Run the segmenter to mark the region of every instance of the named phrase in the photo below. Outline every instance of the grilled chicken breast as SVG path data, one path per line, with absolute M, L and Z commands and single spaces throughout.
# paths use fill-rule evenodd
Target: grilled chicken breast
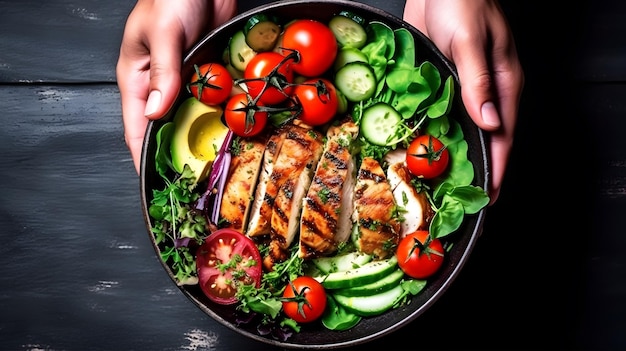
M 275 183 L 267 189 L 274 186 L 278 189 L 273 204 L 272 214 L 270 222 L 270 249 L 269 253 L 273 261 L 283 261 L 288 254 L 288 249 L 299 230 L 299 220 L 302 208 L 302 200 L 310 186 L 313 175 L 323 151 L 323 135 L 317 131 L 294 126 L 287 134 L 273 170 L 271 180 Z
M 424 192 L 418 192 L 411 183 L 412 177 L 404 162 L 398 162 L 389 165 L 387 172 L 387 178 L 391 187 L 396 203 L 403 211 L 401 224 L 400 235 L 402 237 L 417 230 L 428 230 L 430 221 L 434 215 L 434 211 L 430 205 L 427 197 Z
M 258 136 L 253 138 L 237 138 L 237 143 L 233 144 L 232 156 L 228 176 L 224 190 L 220 210 L 220 228 L 226 227 L 242 232 L 246 226 L 259 174 L 267 140 L 267 136 Z
M 266 144 L 262 164 L 261 172 L 259 175 L 254 197 L 250 213 L 250 218 L 246 230 L 246 234 L 251 237 L 263 235 L 269 233 L 269 228 L 272 210 L 273 202 L 275 196 L 268 192 L 268 186 L 272 183 L 271 178 L 273 173 L 273 169 L 285 138 L 287 126 L 278 130 L 270 136 Z
M 300 222 L 299 256 L 303 258 L 311 258 L 328 255 L 335 252 L 338 244 L 349 240 L 352 228 L 353 196 L 355 176 L 353 156 L 351 152 L 351 146 L 358 133 L 358 127 L 351 121 L 347 121 L 341 124 L 330 127 L 327 132 L 327 139 L 322 156 L 317 166 L 314 177 L 304 200 Z
M 392 256 L 400 238 L 400 224 L 397 218 L 395 201 L 391 189 L 381 165 L 374 158 L 364 157 L 358 172 L 355 188 L 355 209 L 354 213 L 358 227 L 359 232 L 357 240 L 357 244 L 361 252 L 373 255 L 379 258 L 386 258 Z

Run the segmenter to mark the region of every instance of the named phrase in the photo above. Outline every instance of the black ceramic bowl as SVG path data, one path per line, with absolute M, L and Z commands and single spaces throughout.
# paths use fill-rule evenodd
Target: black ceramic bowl
M 453 245 L 443 269 L 433 278 L 429 280 L 426 288 L 411 300 L 409 304 L 378 316 L 364 319 L 355 327 L 346 331 L 331 331 L 323 327 L 321 323 L 304 326 L 301 332 L 293 335 L 288 341 L 282 342 L 258 334 L 254 326 L 235 326 L 234 307 L 215 304 L 205 297 L 198 286 L 180 286 L 180 290 L 200 309 L 225 326 L 247 337 L 269 344 L 285 348 L 312 349 L 332 349 L 365 343 L 395 331 L 417 318 L 440 298 L 458 275 L 469 256 L 481 232 L 484 215 L 484 209 L 478 214 L 466 217 L 462 227 L 453 236 Z M 487 153 L 483 134 L 470 119 L 460 99 L 460 89 L 457 76 L 453 66 L 423 34 L 397 17 L 372 6 L 345 0 L 319 0 L 313 1 L 292 0 L 274 2 L 242 13 L 204 37 L 185 57 L 182 72 L 184 80 L 193 75 L 193 64 L 219 60 L 231 36 L 239 29 L 243 28 L 247 18 L 256 13 L 272 13 L 281 18 L 311 18 L 326 22 L 335 14 L 343 10 L 348 10 L 360 15 L 366 19 L 382 21 L 394 29 L 404 27 L 414 35 L 416 47 L 416 60 L 420 62 L 428 60 L 438 68 L 443 76 L 454 76 L 456 94 L 451 116 L 460 122 L 469 146 L 469 158 L 475 169 L 475 185 L 487 189 Z M 163 189 L 163 183 L 155 169 L 154 155 L 156 148 L 155 135 L 161 125 L 172 119 L 176 109 L 176 105 L 165 118 L 149 124 L 144 142 L 141 166 L 141 188 L 142 204 L 149 235 L 153 243 L 154 239 L 151 230 L 153 222 L 148 213 L 148 209 L 152 196 L 152 189 Z M 163 265 L 175 284 L 175 279 L 169 265 Z M 182 88 L 179 102 L 188 97 Z M 154 244 L 154 248 L 158 254 L 162 248 Z

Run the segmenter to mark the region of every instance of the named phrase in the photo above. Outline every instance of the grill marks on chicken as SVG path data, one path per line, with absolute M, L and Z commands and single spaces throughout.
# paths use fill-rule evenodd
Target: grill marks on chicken
M 252 203 L 251 202 L 257 183 L 266 146 L 267 136 L 259 136 L 254 138 L 238 139 L 238 143 L 232 146 L 237 149 L 231 152 L 232 155 L 227 182 L 228 186 L 224 190 L 220 211 L 220 227 L 227 227 L 238 231 L 243 232 L 247 225 L 247 221 Z
M 400 239 L 400 223 L 396 215 L 397 210 L 391 187 L 379 162 L 369 157 L 364 157 L 358 172 L 355 189 L 355 210 L 354 214 L 359 232 L 357 241 L 360 251 L 381 258 L 391 257 Z
M 220 212 L 220 227 L 229 227 L 243 232 L 259 241 L 268 243 L 268 252 L 263 265 L 270 270 L 274 263 L 286 260 L 294 240 L 298 236 L 299 256 L 306 259 L 330 255 L 336 252 L 340 244 L 352 239 L 361 251 L 381 259 L 392 256 L 401 236 L 418 229 L 427 229 L 434 213 L 425 194 L 418 193 L 411 183 L 412 177 L 405 165 L 403 151 L 389 153 L 384 161 L 388 166 L 385 171 L 379 162 L 372 158 L 364 157 L 358 170 L 353 149 L 360 128 L 348 119 L 341 123 L 329 127 L 325 136 L 311 128 L 289 124 L 276 130 L 268 136 L 250 139 L 239 138 L 239 152 L 233 156 Z
M 269 233 L 269 228 L 274 198 L 276 189 L 273 185 L 273 170 L 281 148 L 286 136 L 285 127 L 278 130 L 271 135 L 267 143 L 263 158 L 262 169 L 256 189 L 251 211 L 249 224 L 245 234 L 251 237 L 260 236 Z
M 299 230 L 298 224 L 302 208 L 302 200 L 310 187 L 313 175 L 323 151 L 324 143 L 322 134 L 315 130 L 296 127 L 288 132 L 274 167 L 272 179 L 278 189 L 273 204 L 273 208 L 270 224 L 270 236 L 269 255 L 272 262 L 285 260 L 288 256 L 288 250 Z
M 354 161 L 351 149 L 352 143 L 358 134 L 358 127 L 351 121 L 347 121 L 339 125 L 330 127 L 327 132 L 327 140 L 322 157 L 317 166 L 314 177 L 304 200 L 300 223 L 299 256 L 305 258 L 310 258 L 327 255 L 336 251 L 339 243 L 345 242 L 349 239 L 352 227 L 351 217 L 353 206 L 354 174 Z

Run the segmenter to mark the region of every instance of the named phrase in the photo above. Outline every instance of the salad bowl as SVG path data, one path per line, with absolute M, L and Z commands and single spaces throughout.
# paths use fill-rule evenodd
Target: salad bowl
M 197 284 L 179 284 L 170 264 L 161 260 L 164 269 L 185 296 L 202 311 L 223 325 L 249 338 L 282 348 L 305 349 L 332 349 L 362 344 L 391 333 L 405 326 L 420 316 L 441 297 L 459 274 L 470 255 L 482 230 L 485 213 L 484 208 L 476 213 L 466 215 L 460 227 L 446 239 L 452 244 L 446 254 L 446 262 L 438 273 L 429 279 L 423 290 L 411 298 L 409 302 L 382 314 L 364 318 L 355 326 L 347 330 L 337 331 L 329 330 L 319 323 L 304 324 L 300 331 L 283 340 L 259 333 L 256 325 L 240 324 L 234 306 L 218 304 L 207 298 Z M 488 188 L 488 157 L 483 133 L 470 119 L 460 99 L 460 88 L 455 68 L 440 52 L 429 39 L 416 29 L 395 16 L 373 6 L 346 0 L 289 0 L 270 3 L 242 13 L 209 33 L 186 54 L 182 68 L 183 82 L 187 81 L 194 73 L 194 64 L 219 61 L 232 36 L 243 27 L 251 16 L 261 13 L 285 19 L 307 18 L 327 22 L 336 14 L 342 11 L 350 11 L 369 21 L 380 21 L 395 29 L 404 28 L 411 33 L 415 41 L 416 61 L 430 61 L 444 77 L 450 77 L 455 91 L 449 115 L 460 124 L 467 146 L 467 157 L 474 167 L 474 179 L 472 184 L 483 189 Z M 163 188 L 164 182 L 158 171 L 155 156 L 158 150 L 158 132 L 164 124 L 172 121 L 178 108 L 190 95 L 183 86 L 179 97 L 170 112 L 162 119 L 150 122 L 146 132 L 141 162 L 140 183 L 142 206 L 145 222 L 156 253 L 160 256 L 165 248 L 155 240 L 154 231 L 155 221 L 150 213 L 150 206 L 154 196 L 154 190 Z

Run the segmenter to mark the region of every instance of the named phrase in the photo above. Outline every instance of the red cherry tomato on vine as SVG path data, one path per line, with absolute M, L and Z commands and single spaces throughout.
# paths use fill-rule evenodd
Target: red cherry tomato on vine
M 409 276 L 418 279 L 424 279 L 432 275 L 439 270 L 443 263 L 444 259 L 444 250 L 441 242 L 438 238 L 433 239 L 429 236 L 429 232 L 424 230 L 420 230 L 409 234 L 402 238 L 398 245 L 396 253 L 399 267 Z
M 187 90 L 200 101 L 208 105 L 218 105 L 224 102 L 230 94 L 233 86 L 233 80 L 231 75 L 227 69 L 222 65 L 218 63 L 208 63 L 200 66 L 194 65 L 195 72 L 192 76 L 187 86 Z
M 327 299 L 326 292 L 322 284 L 313 278 L 308 276 L 300 276 L 289 283 L 285 288 L 283 295 L 283 309 L 285 314 L 290 318 L 300 323 L 304 323 L 311 322 L 318 319 L 323 313 L 326 307 Z
M 265 105 L 259 102 L 255 105 L 251 102 L 250 97 L 244 93 L 240 93 L 232 96 L 228 101 L 224 110 L 224 116 L 226 124 L 231 131 L 235 134 L 242 137 L 253 136 L 259 134 L 266 126 L 268 118 L 268 112 L 257 110 L 260 106 L 261 108 Z
M 337 114 L 338 104 L 339 102 L 335 86 L 327 79 L 319 78 L 321 79 L 310 79 L 296 86 L 293 95 L 296 96 L 302 108 L 299 118 L 303 122 L 311 126 L 318 126 L 327 123 Z
M 218 304 L 232 304 L 237 302 L 236 293 L 240 284 L 253 285 L 258 288 L 261 282 L 262 268 L 261 256 L 255 244 L 251 239 L 239 232 L 232 229 L 219 229 L 208 236 L 198 250 L 196 260 L 200 288 L 207 297 Z
M 282 41 L 283 55 L 287 55 L 296 50 L 300 56 L 300 60 L 292 65 L 295 72 L 307 77 L 316 77 L 321 75 L 329 69 L 333 64 L 337 54 L 337 42 L 333 33 L 327 25 L 318 21 L 306 19 L 300 19 L 292 22 L 285 28 Z
M 412 174 L 418 177 L 429 179 L 434 178 L 442 174 L 447 168 L 449 161 L 449 152 L 446 146 L 438 139 L 432 136 L 423 134 L 415 138 L 410 144 L 407 150 L 406 157 L 406 163 L 408 168 Z
M 285 60 L 285 57 L 276 52 L 261 52 L 254 56 L 247 65 L 244 72 L 244 77 L 249 94 L 254 98 L 261 95 L 258 101 L 266 105 L 271 105 L 280 103 L 287 99 L 288 95 L 292 92 L 293 87 L 287 84 L 293 83 L 294 75 L 291 65 L 293 61 L 289 59 Z M 275 68 L 277 72 L 272 73 Z M 278 87 L 272 84 L 277 83 Z

